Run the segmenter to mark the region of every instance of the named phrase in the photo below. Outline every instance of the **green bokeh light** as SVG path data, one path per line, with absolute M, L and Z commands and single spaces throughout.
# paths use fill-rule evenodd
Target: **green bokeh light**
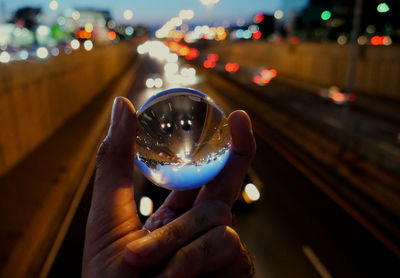
M 389 11 L 390 10 L 389 6 L 385 3 L 380 3 L 377 7 L 377 11 L 380 13 L 385 13 Z
M 331 17 L 331 12 L 327 10 L 326 10 L 322 12 L 321 15 L 321 19 L 325 21 L 330 19 Z

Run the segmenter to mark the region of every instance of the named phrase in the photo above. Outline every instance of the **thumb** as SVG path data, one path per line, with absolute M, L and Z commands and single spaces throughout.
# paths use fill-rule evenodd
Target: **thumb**
M 140 222 L 136 212 L 136 207 L 134 202 L 133 179 L 134 153 L 136 134 L 136 127 L 137 123 L 135 109 L 129 100 L 123 97 L 117 97 L 114 102 L 109 131 L 107 136 L 101 145 L 97 155 L 96 168 L 96 176 L 94 185 L 91 210 L 98 211 L 106 218 L 112 217 L 108 220 L 111 225 L 117 223 L 133 217 L 139 226 Z

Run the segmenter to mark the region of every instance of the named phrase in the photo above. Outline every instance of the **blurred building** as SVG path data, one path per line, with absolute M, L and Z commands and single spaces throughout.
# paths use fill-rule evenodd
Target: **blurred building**
M 35 30 L 38 24 L 38 16 L 41 12 L 40 8 L 29 7 L 25 7 L 17 10 L 14 15 L 11 21 L 17 25 L 18 27 L 22 28 L 24 27 L 32 31 Z
M 67 18 L 66 24 L 68 28 L 71 24 L 75 28 L 84 28 L 86 24 L 90 23 L 95 27 L 99 27 L 104 28 L 109 22 L 113 22 L 111 16 L 110 12 L 107 10 L 85 9 L 77 9 L 71 13 L 67 11 L 64 16 Z M 112 27 L 114 27 L 115 23 L 111 23 Z
M 267 37 L 273 33 L 274 33 L 275 29 L 275 19 L 273 15 L 271 15 L 263 14 L 263 20 L 258 23 L 259 29 L 261 31 L 262 37 Z

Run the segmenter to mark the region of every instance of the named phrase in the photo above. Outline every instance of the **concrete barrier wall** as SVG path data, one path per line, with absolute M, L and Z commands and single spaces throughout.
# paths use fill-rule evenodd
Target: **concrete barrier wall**
M 92 51 L 78 50 L 69 55 L 62 55 L 43 60 L 13 62 L 8 64 L 0 64 L 0 175 L 4 174 L 47 138 L 100 92 L 115 77 L 123 71 L 132 60 L 135 50 L 134 43 L 129 42 L 111 45 L 95 46 Z
M 220 53 L 226 59 L 230 59 L 243 65 L 247 65 L 251 67 L 264 66 L 269 66 L 277 69 L 279 75 L 325 87 L 335 85 L 344 88 L 345 84 L 350 50 L 350 45 L 341 46 L 336 44 L 302 43 L 297 45 L 283 44 L 274 44 L 261 41 L 257 42 L 241 41 L 239 42 L 229 42 L 212 47 L 209 51 Z M 359 93 L 363 93 L 385 97 L 400 100 L 400 47 L 394 46 L 387 47 L 361 46 L 359 58 L 357 62 L 357 73 L 355 83 L 355 90 Z

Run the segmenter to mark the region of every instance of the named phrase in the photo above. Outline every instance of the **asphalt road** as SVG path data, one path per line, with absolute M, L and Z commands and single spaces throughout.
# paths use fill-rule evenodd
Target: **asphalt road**
M 235 208 L 234 226 L 254 258 L 257 277 L 400 277 L 400 260 L 394 255 L 308 179 L 303 175 L 278 152 L 262 139 L 256 131 L 257 153 L 252 166 L 253 171 L 259 179 L 258 186 L 262 187 L 260 200 L 250 206 L 240 205 Z M 84 198 L 51 272 L 49 277 L 79 277 L 84 229 L 90 197 L 90 187 Z M 150 96 L 161 89 L 147 89 L 144 84 L 147 78 L 156 74 L 162 76 L 163 64 L 144 57 L 135 81 L 128 96 L 137 108 Z M 227 99 L 225 94 L 220 94 L 204 75 L 200 77 L 198 84 L 191 86 L 207 93 L 227 112 L 242 107 L 232 106 L 231 100 Z M 137 182 L 137 199 L 142 194 L 156 194 L 156 205 L 167 192 L 145 182 L 141 177 L 142 183 Z M 163 84 L 168 87 L 175 84 Z
M 362 157 L 369 159 L 375 164 L 395 173 L 399 173 L 400 157 L 400 146 L 397 138 L 400 133 L 400 126 L 399 117 L 394 118 L 385 113 L 385 106 L 379 105 L 372 114 L 371 107 L 366 107 L 356 99 L 355 102 L 339 103 L 335 103 L 330 97 L 326 96 L 328 90 L 317 93 L 300 88 L 291 86 L 286 83 L 274 80 L 269 84 L 265 86 L 257 86 L 252 83 L 252 79 L 256 72 L 254 69 L 242 67 L 236 74 L 228 74 L 224 71 L 223 62 L 216 65 L 216 71 L 236 84 L 249 90 L 259 98 L 275 106 L 296 118 L 298 118 L 324 133 L 328 137 L 340 142 Z M 390 105 L 389 110 L 393 109 L 394 105 Z M 398 117 L 400 113 L 396 113 Z
M 252 166 L 264 185 L 260 201 L 246 211 L 237 214 L 236 228 L 249 249 L 254 256 L 257 272 L 257 277 L 398 277 L 400 273 L 398 266 L 400 261 L 388 250 L 341 208 L 289 163 L 274 149 L 257 136 L 257 154 Z

